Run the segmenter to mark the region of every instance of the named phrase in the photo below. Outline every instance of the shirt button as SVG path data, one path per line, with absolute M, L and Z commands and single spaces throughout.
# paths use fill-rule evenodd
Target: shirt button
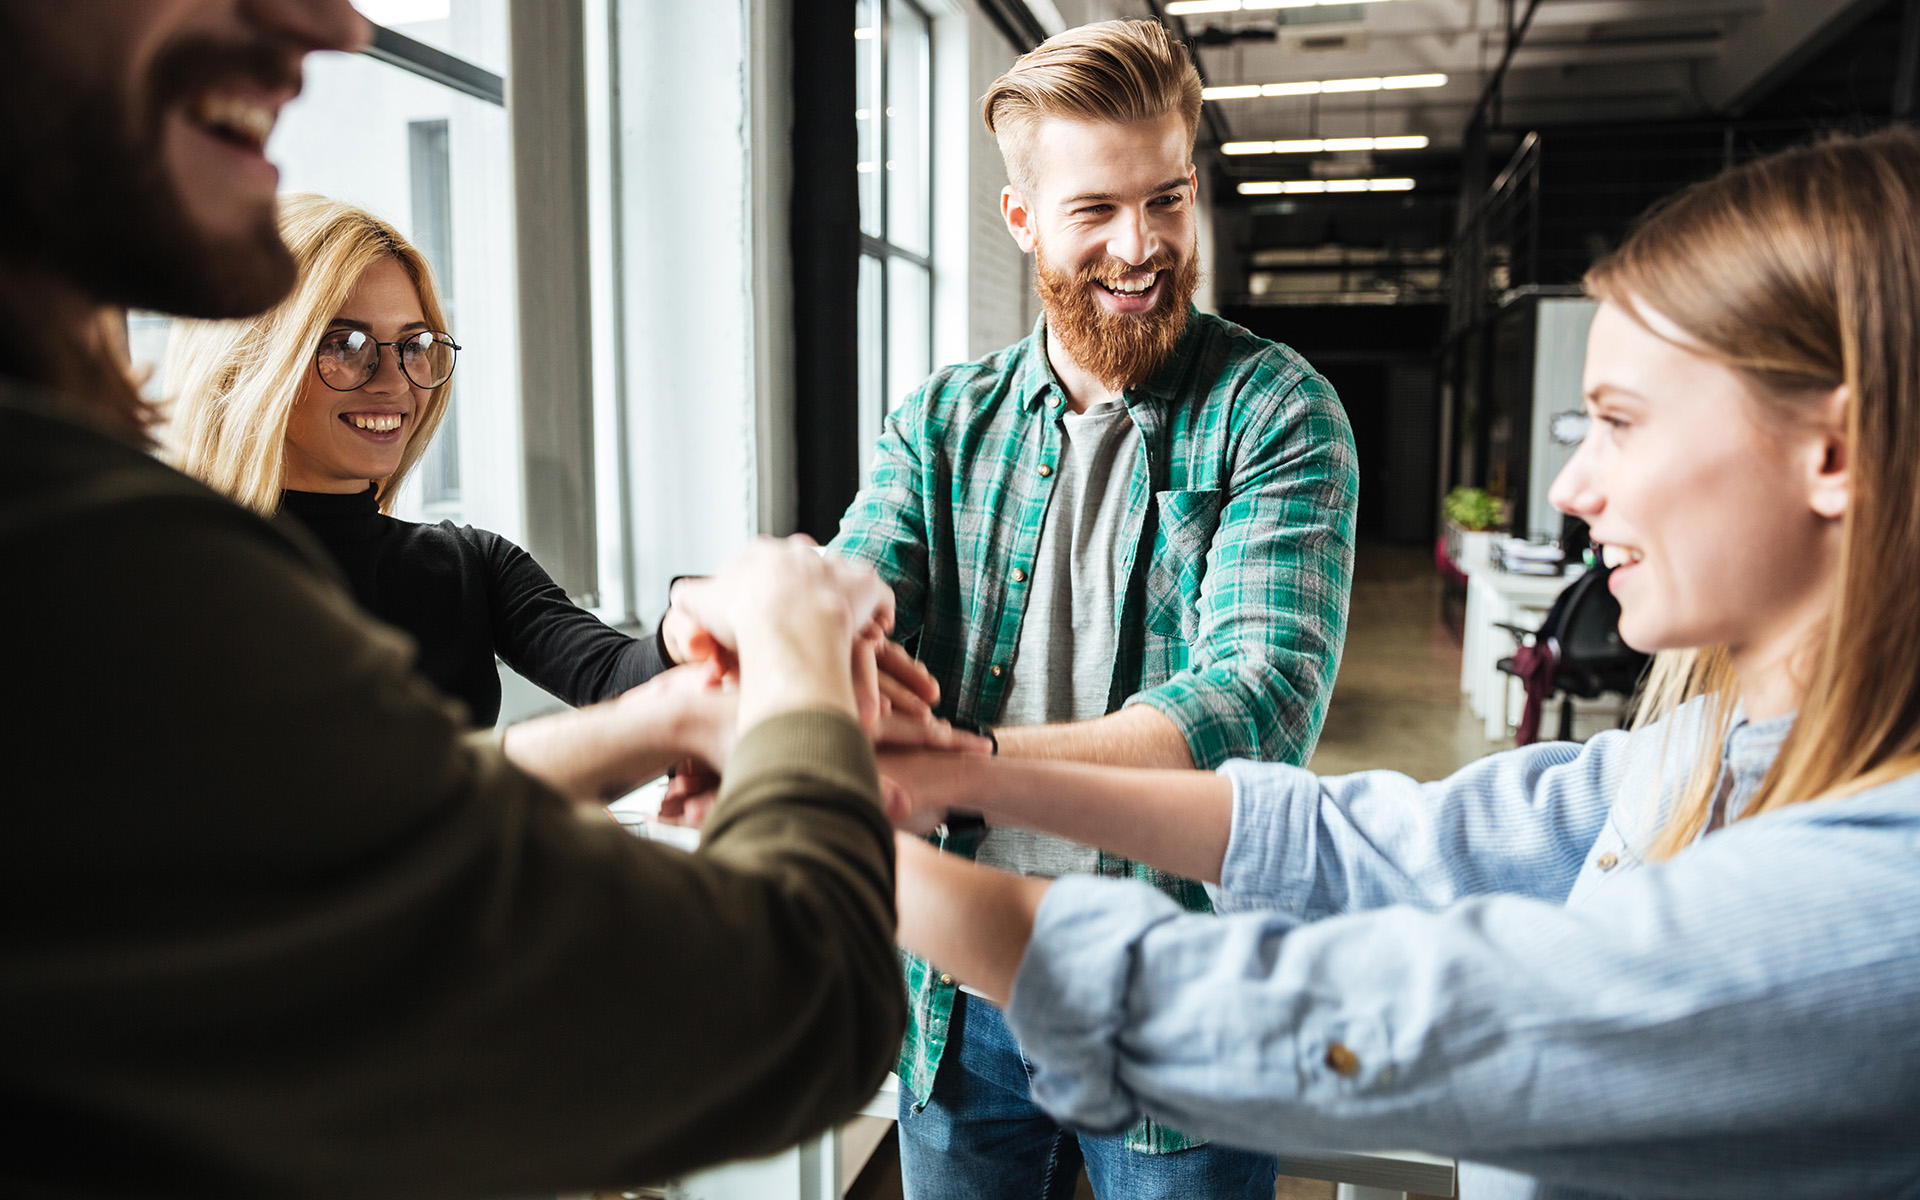
M 1023 569 L 1015 568 L 1011 573 L 1011 578 L 1013 582 L 1018 583 L 1024 582 L 1026 578 L 1026 574 Z
M 989 674 L 995 678 L 1000 678 L 1003 674 L 1003 667 L 999 664 L 994 664 L 989 667 Z
M 1352 1050 L 1339 1042 L 1334 1042 L 1329 1045 L 1324 1057 L 1324 1062 L 1327 1067 L 1342 1077 L 1351 1077 L 1358 1073 L 1360 1066 L 1359 1060 Z
M 1617 855 L 1611 852 L 1605 852 L 1597 859 L 1596 864 L 1601 871 L 1611 871 L 1618 863 Z
M 1060 397 L 1055 395 L 1050 398 L 1049 403 L 1051 407 L 1056 408 L 1060 407 L 1061 401 Z
M 951 974 L 944 973 L 939 976 L 939 984 L 942 986 L 954 986 L 954 979 Z
M 1043 478 L 1048 477 L 1052 474 L 1052 467 L 1048 464 L 1041 464 L 1037 470 L 1038 474 Z

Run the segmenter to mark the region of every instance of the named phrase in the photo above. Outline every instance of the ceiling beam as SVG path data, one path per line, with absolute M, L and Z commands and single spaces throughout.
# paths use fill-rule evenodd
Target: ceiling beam
M 1736 116 L 1880 8 L 1882 0 L 1773 0 L 1763 15 L 1728 32 L 1721 57 L 1701 69 L 1699 93 L 1712 109 Z

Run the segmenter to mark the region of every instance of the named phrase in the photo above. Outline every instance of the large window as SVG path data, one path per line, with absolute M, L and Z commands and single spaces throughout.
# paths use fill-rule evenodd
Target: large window
M 396 502 L 396 514 L 413 520 L 450 518 L 491 528 L 517 540 L 522 536 L 517 327 L 513 258 L 511 162 L 501 76 L 507 45 L 506 0 L 360 0 L 358 7 L 384 31 L 371 54 L 317 54 L 308 58 L 303 94 L 283 111 L 268 152 L 281 171 L 281 191 L 311 191 L 360 205 L 393 224 L 423 252 L 433 267 L 453 334 L 463 347 L 448 417 Z M 168 321 L 138 314 L 129 322 L 136 362 L 161 365 Z M 155 377 L 150 388 L 164 397 L 165 377 Z
M 889 408 L 920 384 L 931 370 L 932 323 L 930 99 L 931 89 L 931 20 L 913 0 L 856 0 L 858 164 L 861 218 L 861 260 L 859 304 L 861 474 L 866 475 L 873 441 Z

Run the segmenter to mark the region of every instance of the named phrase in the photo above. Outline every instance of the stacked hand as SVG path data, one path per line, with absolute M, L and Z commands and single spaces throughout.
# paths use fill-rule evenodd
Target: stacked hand
M 745 728 L 776 711 L 828 704 L 853 713 L 880 745 L 909 746 L 930 750 L 985 752 L 987 740 L 955 731 L 931 712 L 940 690 L 928 671 L 887 636 L 893 627 L 893 593 L 870 568 L 819 553 L 812 540 L 801 536 L 783 540 L 761 539 L 715 576 L 678 582 L 662 630 L 674 659 L 705 664 L 704 686 L 716 690 L 737 684 L 736 728 Z M 712 805 L 733 734 L 707 739 L 714 752 L 698 751 L 678 766 L 661 807 L 662 821 L 699 826 Z
M 878 718 L 890 714 L 931 721 L 932 707 L 939 699 L 939 685 L 924 667 L 888 636 L 893 621 L 892 593 L 871 569 L 820 553 L 812 540 L 800 535 L 779 542 L 765 538 L 716 576 L 682 579 L 673 588 L 670 607 L 661 625 L 669 656 L 677 663 L 711 662 L 726 676 L 736 672 L 733 619 L 727 600 L 742 598 L 737 590 L 756 566 L 770 567 L 767 548 L 779 546 L 788 571 L 805 568 L 793 554 L 811 550 L 827 577 L 846 590 L 855 607 L 873 604 L 855 635 L 851 664 L 859 716 L 870 731 Z

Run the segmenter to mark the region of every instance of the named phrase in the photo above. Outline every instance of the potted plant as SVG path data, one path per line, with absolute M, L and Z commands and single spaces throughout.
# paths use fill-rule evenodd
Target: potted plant
M 1456 487 L 1443 499 L 1442 512 L 1445 523 L 1444 537 L 1448 561 L 1463 572 L 1485 565 L 1490 561 L 1491 544 L 1495 531 L 1504 521 L 1504 503 L 1483 489 L 1475 487 Z

